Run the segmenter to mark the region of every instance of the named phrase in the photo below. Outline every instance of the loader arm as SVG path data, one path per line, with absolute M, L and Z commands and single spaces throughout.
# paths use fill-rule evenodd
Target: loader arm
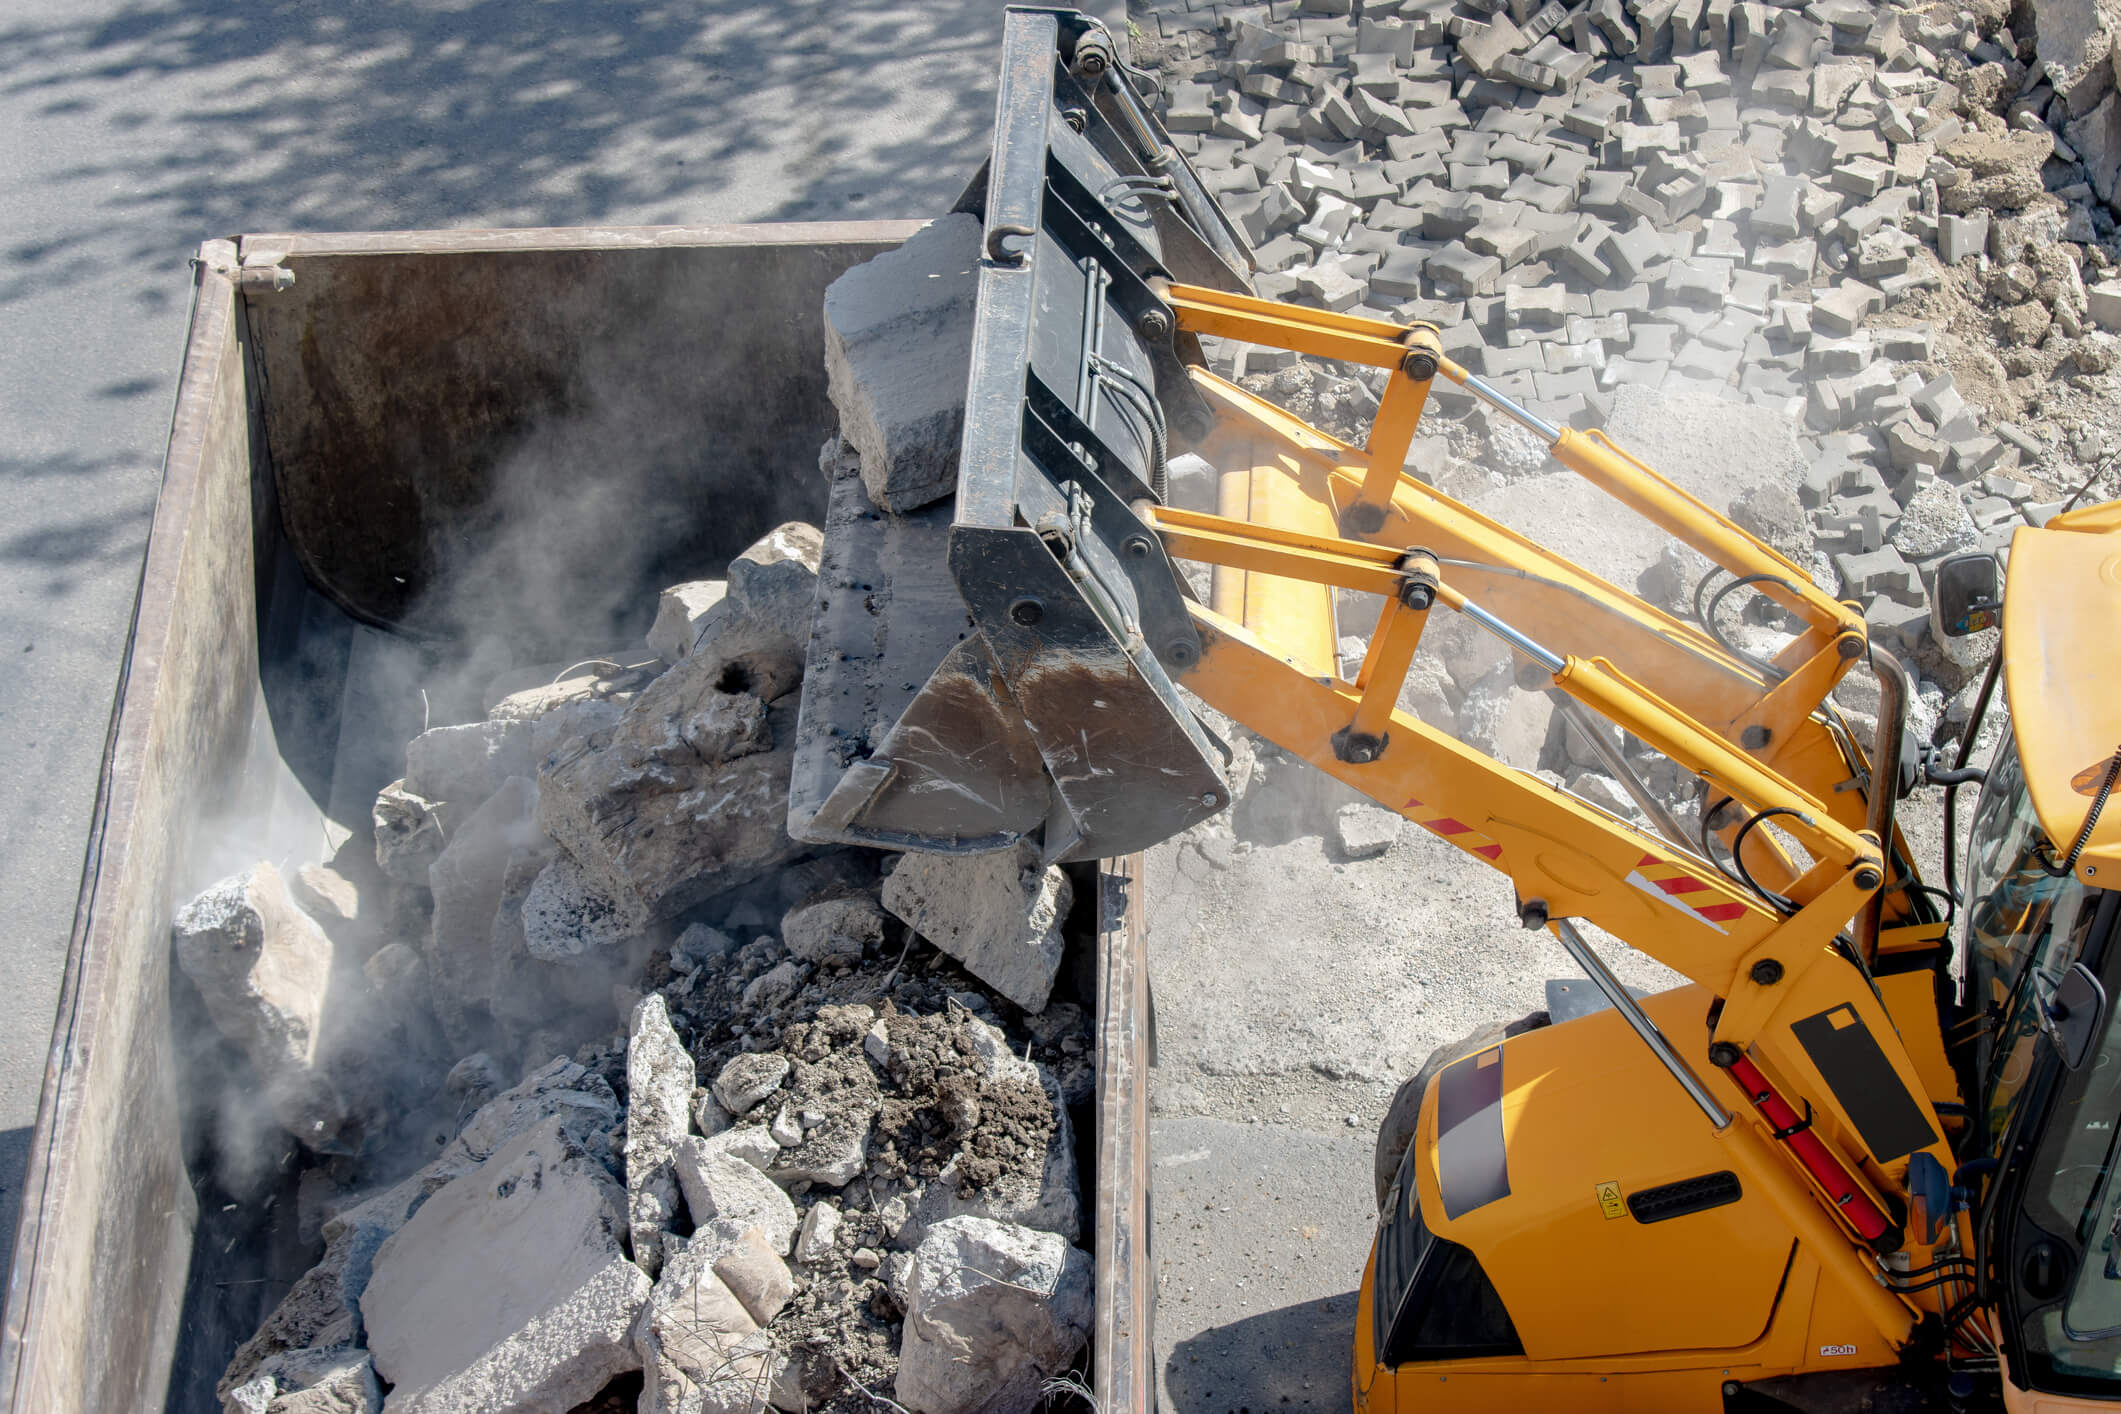
M 1896 662 L 1868 643 L 1861 613 L 1814 586 L 1806 572 L 1597 433 L 1552 426 L 1444 357 L 1436 329 L 1272 303 L 1245 293 L 1241 270 L 1213 287 L 1177 278 L 1177 254 L 1231 250 L 1231 233 L 1156 171 L 1173 166 L 1151 118 L 1130 112 L 1093 21 L 1069 11 L 1011 9 L 987 176 L 975 204 L 985 225 L 955 502 L 906 517 L 879 514 L 847 477 L 836 483 L 818 600 L 821 624 L 851 604 L 923 604 L 926 618 L 880 616 L 894 640 L 813 638 L 789 826 L 799 839 L 957 852 L 1032 842 L 1051 860 L 1118 855 L 1167 838 L 1230 804 L 1220 745 L 1191 707 L 1196 698 L 1509 877 L 1519 923 L 1551 929 L 1594 977 L 1708 1125 L 1747 1192 L 1764 1195 L 1885 1347 L 1900 1348 L 1923 1310 L 1943 1317 L 1945 1297 L 1887 1291 L 1880 1262 L 1936 1263 L 1970 1243 L 1970 1226 L 1909 1224 L 1908 1171 L 1955 1166 L 1935 1106 L 1959 1099 L 1942 1064 L 1936 1012 L 1889 1014 L 1873 965 L 1943 974 L 1942 928 L 1892 823 L 1906 683 Z M 1532 430 L 1557 461 L 1784 610 L 1799 632 L 1771 662 L 1748 659 L 1704 621 L 1683 622 L 1405 473 L 1406 456 L 1439 377 Z M 1650 822 L 1627 821 L 1467 745 L 1397 704 L 1436 613 L 1460 614 L 1509 647 L 1521 676 L 1599 740 L 1608 723 L 1701 782 L 1707 839 L 1691 838 L 1615 748 L 1606 761 Z M 1248 342 L 1390 371 L 1365 445 L 1342 442 L 1205 369 L 1200 337 Z M 1604 969 L 1577 921 L 1600 927 L 1698 983 L 1710 1001 L 1697 1027 L 1662 1032 Z M 1880 733 L 1868 756 L 1825 699 L 1859 662 L 1881 681 Z M 1359 671 L 1340 675 L 1334 590 L 1376 594 L 1382 606 Z M 1217 514 L 1168 504 L 1163 462 L 1191 449 L 1218 469 Z M 1215 567 L 1210 603 L 1199 602 L 1179 573 L 1186 559 Z M 1138 195 L 1166 192 L 1153 225 Z

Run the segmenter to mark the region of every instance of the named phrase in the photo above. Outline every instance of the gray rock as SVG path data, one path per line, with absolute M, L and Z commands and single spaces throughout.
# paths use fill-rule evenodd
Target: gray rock
M 601 951 L 616 948 L 635 933 L 614 900 L 599 891 L 573 856 L 558 852 L 539 873 L 522 901 L 520 915 L 525 947 L 531 956 L 547 962 L 571 963 Z
M 633 1015 L 627 1055 L 628 1110 L 627 1115 L 626 1171 L 629 1230 L 637 1264 L 653 1277 L 661 1262 L 660 1235 L 674 1223 L 679 1196 L 674 1159 L 675 1145 L 687 1135 L 695 1072 L 692 1058 L 671 1027 L 662 994 L 652 992 L 637 1005 Z
M 857 1105 L 834 1109 L 822 1122 L 798 1133 L 794 1144 L 783 1146 L 768 1170 L 775 1180 L 785 1185 L 803 1183 L 836 1188 L 845 1185 L 866 1168 L 867 1142 L 875 1119 L 874 1111 Z
M 805 1212 L 796 1241 L 794 1253 L 795 1260 L 802 1263 L 815 1263 L 821 1261 L 831 1252 L 841 1225 L 841 1217 L 838 1209 L 830 1202 L 818 1201 Z
M 1980 535 L 1967 511 L 1963 497 L 1957 488 L 1940 479 L 1917 491 L 1908 502 L 1891 538 L 1893 545 L 1905 559 L 1922 562 L 1974 547 Z
M 216 1389 L 225 1409 L 247 1409 L 236 1397 L 246 1387 L 258 1392 L 260 1379 L 270 1380 L 273 1398 L 286 1388 L 286 1374 L 336 1363 L 342 1356 L 355 1356 L 366 1337 L 360 1303 L 372 1273 L 374 1257 L 395 1226 L 343 1216 L 326 1224 L 327 1245 L 320 1261 L 299 1279 L 255 1333 L 238 1348 Z
M 1341 807 L 1335 814 L 1336 837 L 1343 853 L 1351 860 L 1367 859 L 1387 853 L 1397 839 L 1404 820 L 1398 813 L 1379 805 L 1359 802 L 1352 802 Z
M 977 289 L 981 222 L 961 212 L 934 221 L 897 249 L 847 271 L 827 289 L 825 304 L 827 387 L 841 420 L 841 435 L 860 451 L 863 484 L 878 506 L 903 515 L 954 491 Z
M 713 1082 L 713 1091 L 716 1098 L 731 1116 L 741 1116 L 779 1089 L 792 1067 L 786 1057 L 777 1052 L 743 1053 L 728 1060 Z
M 674 1165 L 688 1210 L 696 1227 L 718 1219 L 759 1227 L 776 1253 L 787 1253 L 798 1229 L 798 1214 L 785 1192 L 770 1178 L 751 1165 L 727 1153 L 718 1152 L 696 1136 L 687 1136 L 674 1145 Z
M 377 864 L 385 876 L 397 882 L 427 887 L 427 871 L 444 848 L 447 827 L 454 823 L 449 807 L 411 793 L 400 780 L 385 786 L 379 794 L 372 815 Z
M 659 596 L 656 618 L 647 635 L 647 643 L 665 663 L 674 665 L 687 657 L 714 620 L 726 611 L 727 580 L 711 579 L 682 583 L 664 589 Z
M 312 1149 L 330 1150 L 352 1116 L 328 1071 L 324 1007 L 334 967 L 334 947 L 321 928 L 295 906 L 278 871 L 262 862 L 207 889 L 175 915 L 173 933 L 177 962 L 198 990 L 217 1029 L 243 1050 L 264 1088 L 266 1102 L 276 1121 Z
M 770 873 L 802 852 L 785 829 L 796 703 L 790 692 L 800 680 L 803 650 L 775 628 L 743 612 L 721 616 L 692 654 L 642 692 L 616 727 L 584 737 L 545 759 L 539 770 L 539 823 L 579 864 L 591 890 L 611 899 L 624 926 L 638 932 L 655 920 L 670 918 L 714 895 Z M 729 735 L 725 698 L 747 695 L 772 704 L 762 731 Z
M 780 936 L 793 955 L 815 963 L 859 962 L 865 949 L 883 944 L 887 917 L 875 898 L 864 894 L 823 898 L 798 905 L 784 915 Z
M 466 811 L 477 806 L 511 777 L 530 776 L 536 768 L 531 753 L 531 730 L 526 721 L 488 721 L 430 729 L 408 743 L 404 789 L 427 800 L 448 802 Z
M 288 1351 L 269 1358 L 246 1383 L 229 1391 L 223 1400 L 224 1414 L 382 1414 L 383 1394 L 369 1356 L 361 1350 L 344 1347 Z
M 809 966 L 792 958 L 785 958 L 749 983 L 742 994 L 742 1004 L 748 1012 L 770 1012 L 795 996 L 809 972 Z
M 960 961 L 968 971 L 1030 1013 L 1042 1010 L 1049 998 L 1063 948 L 1061 926 L 1072 903 L 1072 889 L 1061 870 L 1040 864 L 1035 849 L 1022 847 L 966 857 L 907 853 L 883 883 L 883 906 L 940 949 Z
M 1091 1260 L 1057 1235 L 971 1217 L 959 1217 L 933 1227 L 914 1254 L 896 1385 L 896 1399 L 914 1414 L 1025 1414 L 1037 1404 L 1042 1380 L 1064 1369 L 1086 1341 L 1093 1308 Z
M 807 642 L 823 541 L 818 527 L 802 522 L 788 522 L 761 537 L 728 565 L 729 600 L 738 610 L 779 629 L 797 643 Z
M 393 1385 L 389 1407 L 409 1414 L 462 1410 L 464 1414 L 564 1414 L 640 1361 L 630 1336 L 653 1285 L 618 1249 L 624 1197 L 605 1171 L 568 1137 L 555 1117 L 520 1135 L 478 1167 L 435 1193 L 379 1250 L 361 1304 L 377 1373 Z

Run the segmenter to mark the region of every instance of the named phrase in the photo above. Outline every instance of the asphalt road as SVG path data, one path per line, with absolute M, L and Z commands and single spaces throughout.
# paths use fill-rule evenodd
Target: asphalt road
M 123 8 L 104 0 L 13 0 L 0 24 L 0 187 L 0 655 L 15 666 L 0 678 L 0 961 L 0 1232 L 11 1234 L 70 929 L 100 757 L 156 488 L 190 297 L 188 259 L 202 239 L 245 232 L 922 217 L 944 209 L 978 165 L 987 147 L 1003 0 L 708 0 L 692 5 L 505 0 L 271 0 L 239 7 L 188 2 Z

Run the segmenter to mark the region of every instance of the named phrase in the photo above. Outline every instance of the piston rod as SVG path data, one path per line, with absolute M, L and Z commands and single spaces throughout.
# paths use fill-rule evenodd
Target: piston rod
M 1568 918 L 1551 919 L 1551 927 L 1561 943 L 1611 1005 L 1617 1010 L 1718 1131 L 1728 1128 L 1732 1118 L 1656 1026 Z

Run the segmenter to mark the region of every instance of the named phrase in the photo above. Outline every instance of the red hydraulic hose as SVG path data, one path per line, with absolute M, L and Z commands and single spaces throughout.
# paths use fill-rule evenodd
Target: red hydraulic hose
M 1897 1249 L 1899 1235 L 1886 1213 L 1864 1193 L 1846 1167 L 1811 1130 L 1810 1125 L 1776 1091 L 1750 1059 L 1741 1055 L 1728 1070 L 1772 1128 L 1774 1139 L 1786 1146 L 1823 1190 L 1840 1213 L 1876 1251 Z

